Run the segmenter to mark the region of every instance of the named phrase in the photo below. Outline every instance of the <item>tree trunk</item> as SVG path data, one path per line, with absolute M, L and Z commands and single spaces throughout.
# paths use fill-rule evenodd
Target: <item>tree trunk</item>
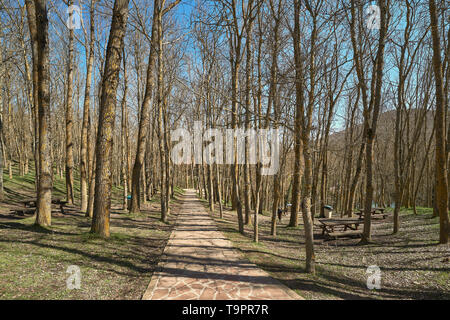
M 125 54 L 125 49 L 123 52 L 123 63 L 124 71 L 123 75 L 124 83 L 124 90 L 122 100 L 121 109 L 122 113 L 121 122 L 121 138 L 122 164 L 121 168 L 122 174 L 123 194 L 122 205 L 123 210 L 127 210 L 128 194 L 128 170 L 127 161 L 128 139 L 128 120 L 127 103 L 128 83 L 126 63 Z
M 433 65 L 436 87 L 436 110 L 435 123 L 436 145 L 435 155 L 436 199 L 436 203 L 440 219 L 440 238 L 439 242 L 442 244 L 447 244 L 449 239 L 450 226 L 449 222 L 448 203 L 447 165 L 447 160 L 445 136 L 445 111 L 448 107 L 445 101 L 441 56 L 440 38 L 438 26 L 437 13 L 436 5 L 434 0 L 429 0 L 429 8 L 431 24 L 431 29 L 433 48 Z
M 131 206 L 130 211 L 136 213 L 140 213 L 140 184 L 141 172 L 144 161 L 148 133 L 150 113 L 149 111 L 150 107 L 154 81 L 154 73 L 153 71 L 155 64 L 157 52 L 155 48 L 157 39 L 157 26 L 158 12 L 160 5 L 160 0 L 154 0 L 154 7 L 151 39 L 152 43 L 149 55 L 147 69 L 147 75 L 145 93 L 140 113 L 140 119 L 139 124 L 136 155 L 132 173 L 131 202 Z M 158 138 L 162 139 L 162 135 Z
M 65 161 L 66 169 L 65 173 L 66 175 L 66 195 L 68 204 L 74 204 L 73 173 L 74 160 L 73 155 L 73 85 L 73 71 L 74 65 L 73 61 L 74 57 L 74 32 L 73 28 L 69 28 L 69 42 L 68 65 L 67 87 L 66 106 L 66 157 Z M 74 0 L 69 0 L 69 6 L 71 6 Z M 70 20 L 73 17 L 69 17 Z
M 128 16 L 128 6 L 129 0 L 115 0 L 112 21 L 106 54 L 105 64 L 102 82 L 98 129 L 96 149 L 96 174 L 95 189 L 94 208 L 91 232 L 98 234 L 103 237 L 109 237 L 110 233 L 109 228 L 111 197 L 111 182 L 112 142 L 112 133 L 114 129 L 115 115 L 115 105 L 120 68 L 124 43 L 123 39 L 125 34 L 126 25 Z
M 295 158 L 295 166 L 297 170 L 294 174 L 294 182 L 292 198 L 294 210 L 298 207 L 301 177 L 300 164 L 300 159 L 302 148 L 305 162 L 305 198 L 302 207 L 302 215 L 304 224 L 305 232 L 306 266 L 306 272 L 315 274 L 315 262 L 313 228 L 313 224 L 310 211 L 311 183 L 311 160 L 309 150 L 305 144 L 305 139 L 308 144 L 309 135 L 305 128 L 304 105 L 304 98 L 303 93 L 304 89 L 303 80 L 304 76 L 303 71 L 303 62 L 301 58 L 300 18 L 301 2 L 298 0 L 294 0 L 294 31 L 293 35 L 294 57 L 295 67 L 296 73 L 295 77 L 296 85 L 296 105 Z M 314 68 L 312 65 L 310 68 Z
M 389 22 L 389 0 L 380 0 L 379 3 L 381 13 L 380 30 L 377 55 L 375 63 L 376 63 L 376 69 L 374 99 L 372 121 L 371 127 L 367 129 L 365 134 L 366 138 L 366 186 L 364 208 L 364 228 L 361 243 L 369 243 L 371 240 L 371 212 L 373 197 L 373 184 L 372 180 L 373 176 L 373 146 L 376 133 L 378 118 L 381 106 L 381 92 L 383 72 L 384 62 L 384 52 L 387 30 Z M 365 115 L 365 122 L 369 121 L 367 112 Z
M 39 180 L 40 175 L 39 172 L 39 159 L 40 155 L 39 150 L 39 109 L 38 86 L 39 77 L 38 70 L 38 66 L 37 62 L 39 58 L 38 57 L 38 37 L 34 2 L 31 0 L 26 0 L 25 2 L 27 11 L 31 42 L 32 52 L 32 58 L 33 62 L 32 73 L 33 98 L 34 112 L 34 119 L 35 123 L 34 130 L 35 138 L 34 136 L 35 154 L 35 181 L 36 191 L 38 190 Z
M 47 8 L 47 0 L 37 0 L 32 5 L 31 1 L 27 2 L 27 8 L 29 20 L 35 21 L 36 30 L 31 27 L 35 23 L 30 21 L 30 32 L 32 35 L 32 39 L 36 39 L 37 43 L 37 55 L 33 55 L 33 65 L 37 65 L 37 76 L 38 82 L 33 85 L 37 85 L 39 130 L 39 172 L 37 198 L 36 219 L 36 224 L 42 226 L 51 226 L 51 206 L 52 182 L 50 144 L 48 130 L 50 115 L 50 76 L 49 53 L 48 25 Z
M 162 20 L 160 2 L 159 0 L 155 0 L 155 7 L 157 11 L 156 17 L 157 37 L 158 66 L 158 77 L 157 82 L 158 86 L 157 91 L 157 99 L 158 121 L 158 129 L 159 135 L 158 139 L 160 158 L 160 192 L 161 214 L 161 221 L 166 222 L 167 220 L 167 210 L 166 206 L 167 202 L 166 199 L 167 195 L 166 190 L 166 162 L 165 141 L 163 141 L 165 135 L 164 130 L 163 97 L 163 59 L 162 52 L 163 48 L 162 39 Z
M 95 22 L 94 16 L 95 12 L 94 8 L 95 0 L 91 0 L 90 9 L 90 33 L 89 50 L 86 50 L 87 63 L 87 67 L 85 91 L 83 113 L 81 138 L 80 163 L 80 182 L 81 204 L 81 211 L 86 213 L 88 205 L 88 164 L 88 145 L 89 141 L 88 137 L 89 133 L 90 97 L 92 81 L 92 73 L 94 58 Z

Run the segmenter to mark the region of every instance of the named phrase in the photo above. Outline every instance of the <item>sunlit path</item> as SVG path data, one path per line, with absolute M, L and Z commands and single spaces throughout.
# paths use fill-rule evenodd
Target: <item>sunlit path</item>
M 233 246 L 216 227 L 215 223 L 197 198 L 194 190 L 187 190 L 183 198 L 182 210 L 178 217 L 177 224 L 165 249 L 163 257 L 158 269 L 154 274 L 142 299 L 203 299 L 215 299 L 219 300 L 234 299 L 303 299 L 294 292 L 242 257 Z

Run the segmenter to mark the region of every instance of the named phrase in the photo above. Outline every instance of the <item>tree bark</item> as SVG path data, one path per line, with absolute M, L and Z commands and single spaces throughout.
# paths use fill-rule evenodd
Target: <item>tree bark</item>
M 123 66 L 124 70 L 123 74 L 124 84 L 124 89 L 121 106 L 122 115 L 121 116 L 121 146 L 122 152 L 121 156 L 122 163 L 121 168 L 123 189 L 122 206 L 123 210 L 127 210 L 128 194 L 128 168 L 127 164 L 128 142 L 128 118 L 127 103 L 128 83 L 126 63 L 125 54 L 125 50 L 123 50 Z
M 140 213 L 140 184 L 141 172 L 145 157 L 145 153 L 149 126 L 151 100 L 153 91 L 154 77 L 154 70 L 157 53 L 156 49 L 157 33 L 157 26 L 158 12 L 160 5 L 160 0 L 155 0 L 154 2 L 152 30 L 150 51 L 148 60 L 146 84 L 144 97 L 140 113 L 140 119 L 139 124 L 136 155 L 132 173 L 131 200 L 131 206 L 130 211 L 136 213 Z
M 365 135 L 366 137 L 366 185 L 364 207 L 364 228 L 361 243 L 369 243 L 371 240 L 371 212 L 373 197 L 373 146 L 376 133 L 378 118 L 381 106 L 381 92 L 384 62 L 384 52 L 387 30 L 389 22 L 389 0 L 380 0 L 379 5 L 381 13 L 380 22 L 380 29 L 377 55 L 375 63 L 376 67 L 375 84 L 374 99 L 372 119 L 371 127 L 366 129 Z M 368 120 L 368 115 L 366 112 L 365 117 L 366 123 Z
M 106 54 L 105 64 L 102 82 L 98 129 L 96 149 L 96 170 L 95 187 L 94 208 L 91 232 L 106 238 L 110 236 L 109 223 L 110 217 L 111 195 L 111 185 L 112 139 L 112 133 L 114 129 L 116 100 L 117 89 L 124 42 L 124 38 L 128 16 L 128 6 L 129 0 L 115 0 L 111 27 Z
M 68 204 L 74 204 L 73 174 L 74 159 L 73 156 L 73 88 L 73 71 L 74 65 L 73 61 L 74 57 L 74 32 L 73 28 L 69 28 L 69 41 L 67 85 L 66 108 L 66 157 L 65 162 L 66 168 L 65 172 L 66 178 L 66 195 Z M 73 0 L 69 0 L 69 6 L 73 5 Z M 68 18 L 71 19 L 72 17 Z
M 47 0 L 36 0 L 33 5 L 29 0 L 27 4 L 28 17 L 33 22 L 29 22 L 31 37 L 37 41 L 37 55 L 33 55 L 33 68 L 37 67 L 37 77 L 38 81 L 33 85 L 37 85 L 38 107 L 39 131 L 39 172 L 37 198 L 36 219 L 35 224 L 42 226 L 51 226 L 51 220 L 52 171 L 51 164 L 50 143 L 48 134 L 48 130 L 50 115 L 50 77 L 49 50 L 48 27 L 49 23 L 47 15 Z M 33 31 L 34 20 L 36 28 Z
M 311 160 L 308 149 L 305 150 L 305 140 L 309 138 L 305 128 L 304 101 L 303 93 L 304 89 L 303 80 L 304 82 L 303 63 L 301 56 L 301 44 L 300 21 L 300 16 L 301 4 L 300 0 L 294 0 L 294 31 L 293 36 L 294 54 L 294 58 L 296 74 L 295 78 L 296 84 L 296 119 L 295 123 L 296 127 L 295 134 L 295 167 L 293 192 L 292 197 L 294 210 L 299 207 L 300 194 L 300 180 L 301 182 L 300 159 L 301 153 L 303 153 L 305 164 L 305 198 L 302 207 L 302 215 L 304 224 L 305 232 L 306 266 L 306 272 L 315 274 L 315 259 L 314 248 L 313 225 L 310 208 L 311 178 Z M 312 65 L 310 68 L 314 68 Z
M 439 242 L 442 244 L 447 244 L 449 239 L 450 225 L 449 225 L 448 202 L 447 161 L 445 135 L 445 111 L 447 107 L 444 96 L 444 88 L 442 70 L 441 51 L 440 38 L 438 26 L 437 13 L 436 5 L 434 0 L 429 0 L 429 8 L 431 24 L 431 29 L 433 49 L 433 68 L 435 77 L 436 89 L 436 107 L 435 126 L 436 144 L 435 155 L 436 203 L 440 219 L 440 235 Z
M 38 190 L 39 180 L 39 163 L 40 163 L 39 159 L 40 155 L 39 150 L 39 110 L 38 87 L 39 76 L 38 73 L 38 67 L 37 63 L 38 59 L 38 51 L 37 28 L 35 12 L 35 6 L 33 0 L 26 0 L 25 2 L 28 18 L 28 22 L 30 33 L 31 44 L 32 50 L 32 58 L 33 62 L 32 71 L 33 101 L 34 109 L 34 119 L 35 123 L 34 130 L 35 138 L 34 136 L 35 154 L 35 181 L 36 191 Z
M 88 202 L 88 175 L 89 165 L 88 161 L 89 125 L 90 103 L 90 99 L 92 80 L 92 72 L 94 60 L 95 21 L 94 16 L 95 12 L 94 8 L 95 0 L 91 0 L 90 9 L 90 34 L 89 49 L 86 47 L 87 67 L 86 80 L 84 101 L 83 114 L 81 138 L 80 163 L 80 182 L 81 204 L 81 212 L 87 212 Z

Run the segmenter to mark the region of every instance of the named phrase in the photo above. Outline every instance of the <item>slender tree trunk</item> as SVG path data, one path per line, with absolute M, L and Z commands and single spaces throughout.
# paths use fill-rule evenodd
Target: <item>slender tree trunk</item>
M 94 11 L 95 0 L 91 0 L 90 9 L 90 33 L 89 50 L 86 50 L 87 63 L 87 67 L 85 91 L 83 113 L 81 138 L 80 163 L 80 182 L 81 204 L 81 211 L 86 213 L 88 205 L 88 182 L 87 184 L 88 176 L 88 145 L 89 125 L 90 103 L 90 99 L 92 80 L 92 73 L 94 58 L 95 22 L 95 9 Z
M 242 203 L 240 197 L 239 174 L 239 166 L 237 162 L 238 157 L 237 152 L 237 144 L 236 139 L 233 135 L 233 152 L 234 162 L 231 166 L 232 181 L 233 183 L 232 188 L 232 203 L 235 205 L 237 213 L 239 233 L 244 234 L 244 222 L 242 208 Z M 236 61 L 232 61 L 232 128 L 234 131 L 237 127 L 238 97 L 238 79 L 239 63 Z M 234 59 L 239 59 L 238 55 Z
M 102 82 L 101 96 L 96 151 L 96 175 L 95 188 L 94 209 L 91 232 L 98 234 L 103 237 L 109 237 L 110 233 L 109 228 L 111 197 L 112 141 L 112 133 L 114 128 L 115 116 L 115 106 L 117 89 L 124 42 L 124 38 L 128 16 L 128 6 L 129 0 L 115 0 L 113 11 L 113 16 L 106 54 L 105 65 Z
M 4 201 L 4 182 L 3 177 L 4 155 L 4 141 L 3 136 L 4 138 L 3 125 L 3 102 L 2 104 L 3 98 L 3 90 L 0 90 L 0 143 L 0 201 Z M 3 72 L 3 66 L 4 65 L 0 64 L 0 72 Z M 0 88 L 4 87 L 2 82 L 0 82 L 0 83 Z
M 373 197 L 373 146 L 376 133 L 378 118 L 381 106 L 381 92 L 384 62 L 384 52 L 386 36 L 389 22 L 389 0 L 380 0 L 379 3 L 381 13 L 380 30 L 377 55 L 376 60 L 376 81 L 375 85 L 372 123 L 370 128 L 366 128 L 366 185 L 364 207 L 364 228 L 361 243 L 369 243 L 371 240 L 371 212 Z M 365 115 L 366 121 L 369 121 Z
M 258 17 L 259 34 L 258 43 L 257 66 L 257 71 L 258 77 L 256 93 L 254 96 L 254 114 L 258 116 L 255 117 L 254 125 L 255 129 L 261 129 L 262 98 L 262 72 L 261 68 L 262 52 L 262 48 L 263 36 L 261 31 L 262 25 L 262 18 L 260 13 L 258 10 L 257 19 Z M 261 199 L 262 181 L 261 163 L 259 161 L 256 165 L 256 186 L 255 195 L 254 218 L 254 235 L 253 239 L 255 243 L 259 242 L 259 219 Z M 259 148 L 261 141 L 258 141 L 258 149 L 257 147 L 258 157 L 256 158 L 260 159 L 260 148 Z
M 121 125 L 121 135 L 122 163 L 121 167 L 122 175 L 123 193 L 122 206 L 123 210 L 127 210 L 128 192 L 128 178 L 127 176 L 128 172 L 127 161 L 128 139 L 128 122 L 127 103 L 128 83 L 126 63 L 125 54 L 125 50 L 123 50 L 123 63 L 124 71 L 123 75 L 124 83 L 124 89 L 121 107 L 122 114 Z
M 246 43 L 246 59 L 245 82 L 245 127 L 247 134 L 250 129 L 250 95 L 251 87 L 253 79 L 252 74 L 253 69 L 252 48 L 252 29 L 253 23 L 250 21 L 246 31 L 247 36 Z M 245 142 L 245 154 L 244 177 L 244 197 L 245 219 L 244 223 L 247 225 L 251 224 L 250 202 L 251 190 L 250 172 L 249 157 L 249 140 L 248 135 Z
M 155 7 L 157 11 L 156 15 L 157 41 L 158 65 L 157 88 L 157 99 L 158 121 L 158 125 L 159 139 L 158 139 L 160 158 L 160 192 L 161 214 L 161 221 L 166 222 L 167 220 L 166 195 L 166 169 L 165 167 L 166 163 L 165 156 L 166 158 L 164 135 L 164 114 L 162 97 L 163 93 L 163 56 L 162 49 L 163 51 L 162 38 L 162 24 L 161 9 L 159 1 L 155 0 Z
M 300 160 L 302 150 L 305 162 L 305 198 L 302 207 L 302 213 L 305 231 L 306 267 L 306 272 L 315 274 L 315 259 L 314 248 L 313 225 L 310 209 L 311 177 L 311 160 L 309 156 L 309 149 L 305 150 L 305 140 L 310 137 L 302 132 L 305 126 L 304 115 L 304 98 L 303 93 L 304 89 L 303 80 L 304 76 L 303 69 L 303 62 L 301 58 L 300 16 L 301 4 L 300 0 L 294 0 L 294 31 L 293 36 L 294 58 L 296 74 L 295 78 L 296 84 L 296 119 L 295 123 L 296 127 L 295 134 L 295 167 L 293 191 L 292 197 L 293 201 L 293 206 L 292 210 L 298 210 L 300 195 L 301 167 Z
M 66 106 L 66 157 L 65 161 L 66 189 L 66 195 L 68 204 L 74 204 L 73 174 L 74 159 L 73 156 L 73 88 L 73 73 L 74 65 L 73 61 L 74 57 L 74 31 L 71 27 L 69 30 L 69 42 L 68 65 L 67 87 Z M 73 0 L 69 0 L 69 6 L 73 5 Z
M 94 151 L 94 147 L 92 146 L 87 146 L 91 149 L 90 153 L 93 154 L 89 156 L 89 161 L 90 167 L 92 167 L 91 173 L 89 177 L 88 200 L 88 204 L 86 214 L 87 217 L 93 218 L 94 207 L 95 189 L 95 171 L 96 163 Z
M 35 181 L 36 191 L 38 190 L 39 180 L 40 175 L 39 170 L 39 159 L 40 155 L 39 150 L 39 109 L 38 86 L 39 77 L 38 70 L 38 42 L 37 37 L 38 37 L 36 20 L 35 11 L 35 6 L 33 0 L 26 0 L 25 2 L 27 11 L 31 42 L 33 66 L 32 67 L 32 78 L 33 94 L 34 116 L 34 134 L 35 156 Z
M 273 236 L 277 236 L 277 215 L 279 206 L 280 198 L 280 179 L 278 175 L 279 174 L 275 174 L 273 180 L 273 201 L 271 211 L 272 211 L 271 220 L 271 233 L 269 233 Z
M 160 7 L 160 0 L 154 0 L 154 7 L 151 39 L 152 43 L 149 55 L 147 69 L 147 77 L 144 97 L 140 113 L 140 117 L 138 133 L 136 157 L 135 160 L 132 173 L 131 202 L 131 206 L 130 211 L 136 213 L 140 212 L 140 184 L 141 172 L 145 157 L 145 153 L 149 126 L 150 109 L 154 80 L 153 72 L 157 55 L 156 47 L 157 35 L 157 27 L 158 11 Z M 159 139 L 163 139 L 161 135 Z
M 219 205 L 219 216 L 221 220 L 223 217 L 223 211 L 222 194 L 220 186 L 221 186 L 221 182 L 219 172 L 218 164 L 216 163 L 215 162 L 214 166 L 216 174 L 215 175 L 215 179 L 217 194 L 218 198 L 217 198 Z

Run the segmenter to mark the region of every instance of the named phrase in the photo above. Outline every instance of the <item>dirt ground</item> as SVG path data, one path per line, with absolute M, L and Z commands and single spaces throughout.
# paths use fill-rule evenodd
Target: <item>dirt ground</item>
M 145 205 L 142 215 L 124 214 L 118 207 L 121 191 L 113 189 L 115 193 L 111 218 L 111 238 L 105 241 L 89 234 L 90 220 L 77 210 L 76 206 L 69 208 L 65 215 L 61 214 L 58 207 L 54 207 L 51 228 L 40 228 L 33 226 L 33 216 L 22 217 L 10 214 L 10 209 L 19 206 L 18 201 L 33 194 L 33 179 L 30 175 L 5 181 L 6 199 L 0 205 L 0 299 L 141 299 L 168 239 L 178 212 L 181 208 L 178 201 L 173 201 L 169 223 L 165 224 L 160 221 L 159 202 L 157 198 Z M 276 238 L 270 236 L 270 217 L 260 214 L 260 243 L 256 244 L 252 241 L 253 226 L 245 226 L 245 237 L 238 233 L 236 213 L 225 209 L 224 220 L 219 220 L 217 211 L 212 215 L 220 228 L 246 258 L 253 262 L 306 299 L 450 299 L 450 246 L 438 245 L 439 229 L 438 218 L 431 218 L 431 209 L 419 208 L 417 216 L 410 210 L 402 210 L 401 215 L 401 228 L 398 234 L 392 235 L 392 217 L 373 222 L 373 243 L 365 246 L 358 245 L 358 239 L 342 239 L 335 241 L 325 241 L 320 234 L 320 230 L 315 229 L 316 276 L 304 273 L 304 233 L 301 218 L 299 228 L 287 228 L 288 216 L 284 216 L 278 225 Z M 381 290 L 371 290 L 367 288 L 367 266 L 376 265 L 381 269 Z M 80 266 L 81 274 L 81 289 L 68 290 L 66 281 L 72 275 L 66 271 L 70 265 Z M 64 180 L 56 180 L 54 188 L 55 197 L 62 197 L 64 189 Z
M 450 247 L 446 245 L 438 245 L 439 233 L 439 218 L 431 218 L 431 209 L 419 208 L 417 216 L 411 210 L 402 210 L 401 215 L 401 228 L 398 234 L 392 235 L 393 224 L 391 215 L 386 219 L 373 221 L 373 243 L 369 245 L 358 245 L 359 239 L 343 239 L 327 241 L 322 237 L 319 228 L 315 228 L 314 235 L 315 241 L 316 275 L 312 276 L 304 272 L 305 259 L 304 234 L 301 215 L 299 219 L 299 228 L 288 228 L 289 216 L 284 216 L 277 229 L 277 237 L 270 236 L 270 217 L 260 214 L 260 242 L 257 244 L 252 241 L 253 226 L 245 226 L 245 237 L 238 233 L 236 213 L 227 208 L 223 220 L 218 218 L 218 212 L 212 214 L 220 228 L 245 256 L 306 299 L 450 299 Z M 372 265 L 378 266 L 381 271 L 381 289 L 367 289 L 368 275 L 367 268 Z
M 52 226 L 48 228 L 35 227 L 33 216 L 23 217 L 10 214 L 10 208 L 17 207 L 17 203 L 1 204 L 0 212 L 0 299 L 140 299 L 144 293 L 169 237 L 177 211 L 177 202 L 173 204 L 171 217 L 168 224 L 161 223 L 158 201 L 154 201 L 145 206 L 143 211 L 140 215 L 125 214 L 115 206 L 111 215 L 111 238 L 106 241 L 89 233 L 90 227 L 90 219 L 86 217 L 73 206 L 63 216 L 57 206 L 53 208 Z M 77 265 L 81 271 L 80 289 L 68 289 L 66 283 L 71 274 L 67 272 L 70 265 Z

